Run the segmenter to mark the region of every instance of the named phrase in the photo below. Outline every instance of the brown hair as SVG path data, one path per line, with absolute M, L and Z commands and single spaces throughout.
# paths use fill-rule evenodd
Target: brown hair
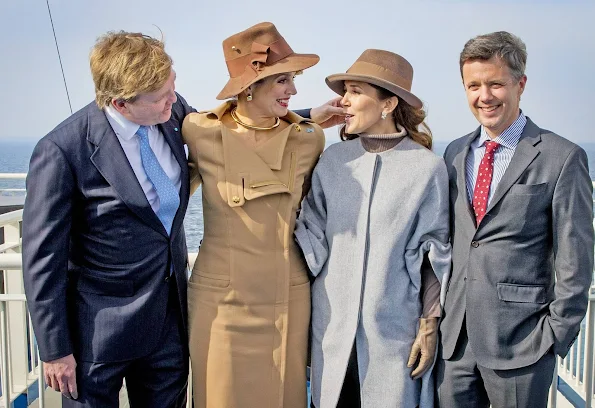
M 478 36 L 471 39 L 466 43 L 461 53 L 459 62 L 460 66 L 461 77 L 463 77 L 463 66 L 466 62 L 476 60 L 489 60 L 495 56 L 507 64 L 511 74 L 516 80 L 520 80 L 525 71 L 527 58 L 527 53 L 525 43 L 518 37 L 505 31 L 500 31 Z
M 112 99 L 118 99 L 133 102 L 138 95 L 159 90 L 167 81 L 170 76 L 173 62 L 171 58 L 165 51 L 163 42 L 141 33 L 120 32 L 109 32 L 98 39 L 90 54 L 90 67 L 95 87 L 96 101 L 99 108 L 103 108 L 111 103 Z
M 398 104 L 392 114 L 392 117 L 396 124 L 403 126 L 407 131 L 409 137 L 416 142 L 430 150 L 432 149 L 432 134 L 430 129 L 424 121 L 426 117 L 426 113 L 422 108 L 418 109 L 413 107 L 401 98 L 397 97 L 399 100 Z M 377 90 L 379 99 L 384 100 L 396 95 L 385 89 L 373 84 L 369 84 Z M 341 140 L 352 140 L 360 136 L 345 133 L 345 125 L 340 128 L 340 136 Z

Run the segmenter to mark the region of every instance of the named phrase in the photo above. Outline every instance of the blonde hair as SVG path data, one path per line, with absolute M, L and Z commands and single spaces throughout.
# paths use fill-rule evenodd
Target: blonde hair
M 132 102 L 140 94 L 157 91 L 164 86 L 170 76 L 173 62 L 171 58 L 165 51 L 163 42 L 141 33 L 120 32 L 109 32 L 98 39 L 90 54 L 90 67 L 95 87 L 96 101 L 99 108 L 103 108 L 109 105 L 113 99 L 117 99 Z
M 395 123 L 404 127 L 407 131 L 409 137 L 419 144 L 431 151 L 433 142 L 431 130 L 425 122 L 426 114 L 423 108 L 415 108 L 401 98 L 397 96 L 398 100 L 398 104 L 393 112 L 392 117 Z M 383 100 L 396 95 L 385 89 L 373 84 L 369 84 L 377 90 L 379 98 Z M 355 139 L 359 135 L 352 135 L 345 132 L 344 125 L 340 130 L 340 136 L 343 141 Z

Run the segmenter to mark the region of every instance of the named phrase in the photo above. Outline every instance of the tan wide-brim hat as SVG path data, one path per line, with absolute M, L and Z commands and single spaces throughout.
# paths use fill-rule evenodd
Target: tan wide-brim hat
M 350 68 L 344 73 L 331 75 L 326 78 L 327 85 L 335 92 L 340 95 L 344 95 L 344 81 L 348 80 L 365 82 L 378 86 L 387 90 L 406 101 L 407 103 L 416 108 L 422 108 L 423 104 L 421 100 L 411 92 L 411 88 L 413 77 L 413 69 L 410 63 L 404 58 L 397 54 L 388 51 L 372 49 L 367 49 L 362 54 Z
M 239 94 L 255 82 L 266 77 L 287 72 L 300 71 L 308 68 L 319 62 L 319 56 L 314 54 L 298 54 L 294 52 L 272 23 L 264 22 L 251 27 L 239 33 L 235 34 L 223 41 L 223 50 L 230 77 L 229 81 L 216 98 L 220 100 L 228 99 Z

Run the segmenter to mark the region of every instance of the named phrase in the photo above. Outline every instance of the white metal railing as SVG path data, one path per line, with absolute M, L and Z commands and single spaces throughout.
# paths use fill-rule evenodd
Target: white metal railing
M 595 286 L 592 285 L 589 296 L 589 302 L 586 316 L 584 322 L 584 326 L 581 330 L 575 342 L 570 349 L 565 359 L 557 358 L 556 370 L 558 377 L 564 381 L 585 403 L 584 408 L 590 408 L 595 406 L 595 380 L 594 375 L 595 369 L 594 362 L 595 306 Z M 556 388 L 558 382 L 555 376 L 552 388 Z M 556 408 L 555 399 L 551 403 L 551 408 Z
M 27 173 L 0 173 L 0 180 L 25 180 L 27 175 Z M 0 194 L 3 193 L 24 193 L 26 192 L 25 188 L 1 188 L 0 186 Z
M 43 364 L 39 357 L 31 323 L 26 306 L 22 272 L 21 243 L 20 223 L 21 223 L 23 210 L 19 210 L 0 215 L 0 228 L 4 233 L 4 244 L 0 244 L 0 270 L 4 284 L 4 291 L 0 290 L 0 324 L 0 378 L 2 395 L 0 399 L 0 407 L 11 407 L 15 399 L 29 391 L 37 381 L 38 407 L 44 408 L 46 404 L 44 391 L 46 387 L 43 375 Z M 187 408 L 192 408 L 192 382 L 189 376 Z M 195 260 L 197 253 L 189 253 L 189 259 L 192 266 Z
M 4 230 L 4 244 L 0 244 L 0 269 L 4 284 L 4 293 L 0 293 L 0 350 L 1 354 L 0 379 L 2 386 L 2 396 L 0 400 L 0 408 L 9 406 L 14 399 L 25 392 L 37 381 L 39 392 L 39 407 L 44 408 L 44 393 L 45 385 L 43 379 L 43 363 L 39 360 L 32 329 L 26 306 L 22 276 L 20 223 L 22 219 L 22 209 L 0 215 L 0 229 Z M 585 408 L 595 407 L 594 349 L 595 319 L 595 285 L 591 290 L 587 314 L 577 340 L 565 359 L 559 359 L 556 366 L 557 374 L 554 378 L 550 395 L 550 407 L 555 408 L 559 394 L 557 390 L 558 378 L 563 379 L 566 384 L 585 401 Z M 24 179 L 26 174 L 0 174 L 0 179 Z M 190 377 L 189 383 L 187 408 L 192 407 L 192 382 Z M 196 258 L 197 253 L 189 253 L 189 259 L 192 266 Z

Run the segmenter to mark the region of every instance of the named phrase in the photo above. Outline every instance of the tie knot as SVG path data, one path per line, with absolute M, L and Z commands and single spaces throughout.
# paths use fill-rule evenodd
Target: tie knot
M 486 155 L 487 153 L 491 153 L 493 152 L 500 146 L 499 143 L 493 141 L 489 141 L 487 142 L 486 143 Z
M 148 128 L 147 126 L 143 126 L 141 125 L 137 131 L 136 134 L 139 135 L 140 138 L 148 138 Z

